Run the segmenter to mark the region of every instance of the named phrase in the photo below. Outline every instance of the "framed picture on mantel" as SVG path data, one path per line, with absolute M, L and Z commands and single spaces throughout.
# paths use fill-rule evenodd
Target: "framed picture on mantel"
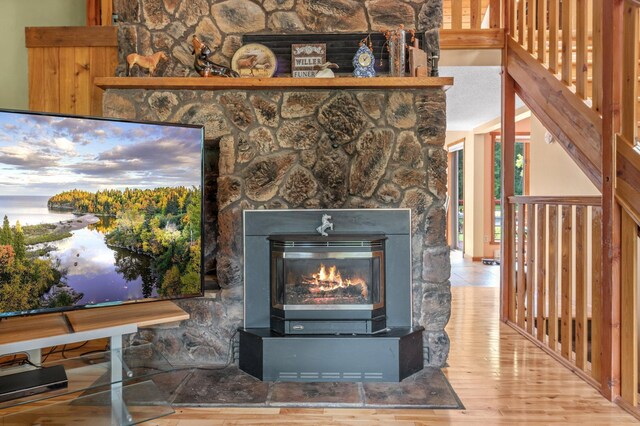
M 318 66 L 324 64 L 326 61 L 326 43 L 320 43 L 316 44 L 291 44 L 291 73 L 292 77 L 314 77 L 318 71 Z

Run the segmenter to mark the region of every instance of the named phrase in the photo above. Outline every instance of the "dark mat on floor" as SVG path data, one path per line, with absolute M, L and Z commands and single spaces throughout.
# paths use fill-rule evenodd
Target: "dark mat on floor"
M 374 382 L 263 382 L 241 371 L 235 365 L 216 370 L 193 369 L 190 375 L 177 384 L 165 379 L 163 383 L 155 382 L 159 388 L 170 387 L 173 398 L 169 402 L 174 406 L 243 406 L 288 407 L 403 408 L 456 409 L 464 409 L 463 405 L 444 375 L 439 369 L 427 368 L 407 378 L 400 383 Z

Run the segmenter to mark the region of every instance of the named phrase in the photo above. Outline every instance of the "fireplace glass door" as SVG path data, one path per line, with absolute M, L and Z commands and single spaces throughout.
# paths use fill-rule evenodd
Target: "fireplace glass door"
M 385 241 L 387 237 L 383 235 L 331 235 L 327 236 L 300 234 L 290 235 L 273 235 L 269 237 L 270 245 L 271 327 L 273 331 L 283 334 L 371 334 L 386 328 L 385 298 Z
M 275 308 L 287 310 L 303 309 L 307 310 L 348 308 L 352 310 L 365 309 L 376 309 L 382 305 L 382 286 L 383 282 L 382 271 L 383 251 L 365 252 L 274 252 L 272 254 L 272 295 Z

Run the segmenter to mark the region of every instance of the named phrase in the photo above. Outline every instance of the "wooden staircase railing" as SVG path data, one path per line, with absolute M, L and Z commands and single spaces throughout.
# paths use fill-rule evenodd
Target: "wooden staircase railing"
M 596 111 L 601 111 L 602 93 L 602 53 L 601 20 L 602 0 L 509 0 L 512 12 L 510 16 L 511 35 L 516 41 L 577 95 L 583 99 L 592 99 L 592 108 Z
M 508 0 L 504 5 L 507 37 L 503 84 L 503 192 L 504 212 L 502 264 L 502 318 L 600 390 L 602 394 L 640 418 L 639 393 L 639 316 L 640 187 L 639 94 L 640 70 L 640 0 Z M 515 95 L 521 98 L 603 194 L 601 200 L 581 201 L 513 196 L 513 147 L 515 143 Z
M 640 20 L 640 1 L 624 0 L 622 31 L 622 81 L 620 131 L 616 136 L 616 162 L 615 199 L 621 205 L 620 294 L 621 303 L 620 310 L 620 351 L 621 355 L 620 376 L 620 404 L 640 416 L 640 408 L 638 404 L 639 381 L 638 350 L 638 311 L 640 307 L 638 301 L 638 262 L 639 240 L 638 225 L 640 221 L 640 143 L 638 139 L 638 81 L 640 77 L 639 64 L 640 38 L 639 34 Z
M 623 46 L 622 81 L 623 87 L 621 103 L 621 134 L 628 141 L 634 145 L 638 143 L 638 113 L 640 113 L 638 106 L 638 80 L 640 76 L 639 69 L 639 46 L 640 41 L 639 32 L 639 20 L 640 2 L 630 0 L 626 0 L 625 3 L 623 21 Z
M 515 80 L 517 93 L 597 187 L 602 186 L 602 120 L 601 116 L 602 102 L 602 29 L 601 18 L 602 0 L 506 0 L 509 13 L 506 19 L 509 30 L 507 41 L 507 67 Z
M 516 249 L 509 269 L 514 272 L 515 277 L 508 281 L 508 321 L 519 331 L 547 352 L 595 386 L 599 386 L 601 371 L 600 357 L 601 351 L 602 309 L 600 264 L 602 256 L 602 222 L 601 197 L 553 197 L 513 196 L 508 199 L 510 206 L 512 228 L 510 245 Z

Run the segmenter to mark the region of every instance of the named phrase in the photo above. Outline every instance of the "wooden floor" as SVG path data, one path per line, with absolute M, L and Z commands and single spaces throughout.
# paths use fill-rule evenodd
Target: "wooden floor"
M 452 261 L 452 290 L 453 302 L 451 319 L 446 329 L 452 342 L 448 365 L 444 371 L 465 406 L 466 410 L 395 410 L 240 408 L 210 409 L 204 408 L 178 408 L 176 414 L 146 424 L 173 426 L 213 425 L 391 425 L 396 424 L 407 425 L 467 424 L 474 425 L 554 424 L 607 425 L 636 424 L 637 420 L 612 403 L 601 397 L 599 393 L 552 359 L 509 327 L 498 321 L 499 297 L 498 283 L 495 279 L 497 266 L 485 266 L 477 262 L 472 264 L 455 257 Z

